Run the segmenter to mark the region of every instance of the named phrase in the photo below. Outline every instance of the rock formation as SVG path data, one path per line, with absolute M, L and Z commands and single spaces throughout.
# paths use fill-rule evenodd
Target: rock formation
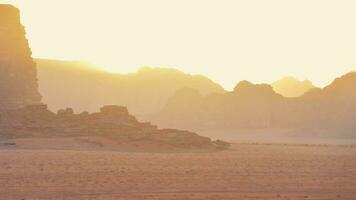
M 256 130 L 260 129 L 277 130 L 288 130 L 290 133 L 312 135 L 314 134 L 323 137 L 333 137 L 356 138 L 356 87 L 356 72 L 351 72 L 337 79 L 325 88 L 321 89 L 315 88 L 310 90 L 300 97 L 291 98 L 287 98 L 275 92 L 270 85 L 264 84 L 253 84 L 246 81 L 242 81 L 235 87 L 234 91 L 223 94 L 217 94 L 205 96 L 193 91 L 178 92 L 169 100 L 167 104 L 161 112 L 145 119 L 152 121 L 160 126 L 180 128 L 192 130 L 207 131 L 223 131 Z
M 31 51 L 29 47 L 27 39 L 25 37 L 25 31 L 20 22 L 19 10 L 11 5 L 0 5 L 0 80 L 0 110 L 18 108 L 26 106 L 26 105 L 39 104 L 41 100 L 41 97 L 38 91 L 38 87 L 36 71 L 36 65 L 31 57 Z
M 92 113 L 84 113 L 76 114 L 69 108 L 61 110 L 56 114 L 48 110 L 46 105 L 36 105 L 14 110 L 8 110 L 1 113 L 0 120 L 0 137 L 4 139 L 35 137 L 73 137 L 92 136 L 108 138 L 118 143 L 131 144 L 129 143 L 140 141 L 143 143 L 152 143 L 185 149 L 195 149 L 199 148 L 210 149 L 223 149 L 229 147 L 228 143 L 219 140 L 213 141 L 209 138 L 200 136 L 192 132 L 173 129 L 160 129 L 150 123 L 140 123 L 134 116 L 129 114 L 126 107 L 118 106 L 105 106 L 100 109 L 100 112 Z
M 19 10 L 11 5 L 0 5 L 0 111 L 0 139 L 32 137 L 74 137 L 89 136 L 110 138 L 113 142 L 127 144 L 138 141 L 145 143 L 156 143 L 159 145 L 166 145 L 178 148 L 200 148 L 219 149 L 227 147 L 227 143 L 220 141 L 213 142 L 210 138 L 200 136 L 193 132 L 171 129 L 159 129 L 155 126 L 148 123 L 141 123 L 132 115 L 130 115 L 126 107 L 118 106 L 105 106 L 100 109 L 100 112 L 92 113 L 84 112 L 79 114 L 75 114 L 72 108 L 61 109 L 56 113 L 49 111 L 46 105 L 40 103 L 41 97 L 37 89 L 36 66 L 31 57 L 31 52 L 27 41 L 25 35 L 24 27 L 20 24 Z M 90 93 L 94 95 L 101 95 L 100 91 L 94 91 L 90 87 Z M 56 87 L 64 83 L 62 78 Z M 82 96 L 83 89 L 76 92 Z M 56 88 L 51 88 L 57 93 Z M 66 99 L 71 95 L 66 95 Z M 81 84 L 78 87 L 83 88 Z M 64 78 L 66 74 L 62 74 Z

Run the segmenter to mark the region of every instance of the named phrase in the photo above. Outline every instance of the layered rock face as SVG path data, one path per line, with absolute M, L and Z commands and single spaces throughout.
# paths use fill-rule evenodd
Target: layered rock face
M 31 57 L 31 51 L 29 47 L 28 42 L 25 36 L 25 28 L 21 25 L 20 20 L 19 10 L 11 5 L 0 5 L 0 110 L 20 108 L 27 105 L 40 104 L 41 97 L 38 91 L 38 87 L 36 69 L 36 65 Z

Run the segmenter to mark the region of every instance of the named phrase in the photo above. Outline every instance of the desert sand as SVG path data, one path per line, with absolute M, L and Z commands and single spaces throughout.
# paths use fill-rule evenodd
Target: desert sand
M 99 199 L 194 199 L 244 199 L 249 200 L 288 199 L 292 200 L 303 199 L 326 200 L 343 199 L 356 200 L 356 147 L 352 145 L 301 145 L 233 144 L 229 150 L 209 152 L 173 153 L 126 152 L 101 149 L 94 144 L 80 145 L 75 142 L 66 140 L 58 141 L 57 145 L 46 140 L 30 141 L 17 140 L 15 146 L 9 142 L 0 146 L 0 200 L 7 200 L 58 199 L 62 200 Z M 35 148 L 45 143 L 48 145 L 41 148 Z M 68 146 L 60 146 L 61 142 Z

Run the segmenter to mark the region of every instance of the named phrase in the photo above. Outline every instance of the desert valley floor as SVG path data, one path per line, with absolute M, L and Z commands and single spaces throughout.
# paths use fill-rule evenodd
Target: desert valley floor
M 227 199 L 266 200 L 270 199 L 315 200 L 356 199 L 356 147 L 351 145 L 339 146 L 315 145 L 279 145 L 257 144 L 233 144 L 230 150 L 214 152 L 178 153 L 165 153 L 123 152 L 104 150 L 53 150 L 22 148 L 0 148 L 0 200 L 11 200 L 56 199 L 60 200 L 101 199 L 196 199 Z

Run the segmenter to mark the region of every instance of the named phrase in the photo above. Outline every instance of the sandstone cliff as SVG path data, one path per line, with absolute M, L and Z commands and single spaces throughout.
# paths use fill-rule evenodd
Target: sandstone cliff
M 0 5 L 0 110 L 18 108 L 28 105 L 35 104 L 39 104 L 41 100 L 41 97 L 38 91 L 37 77 L 36 72 L 36 66 L 31 57 L 31 51 L 29 47 L 28 42 L 25 36 L 25 31 L 20 22 L 19 10 L 11 5 Z

